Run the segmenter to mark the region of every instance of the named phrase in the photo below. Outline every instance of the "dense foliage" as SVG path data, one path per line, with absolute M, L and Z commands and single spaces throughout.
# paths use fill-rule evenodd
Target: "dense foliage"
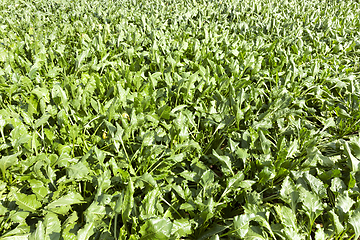
M 358 239 L 360 235 L 360 113 L 359 109 L 360 87 L 360 4 L 354 0 L 329 1 L 315 0 L 222 0 L 1 0 L 0 8 L 0 239 L 213 239 Z

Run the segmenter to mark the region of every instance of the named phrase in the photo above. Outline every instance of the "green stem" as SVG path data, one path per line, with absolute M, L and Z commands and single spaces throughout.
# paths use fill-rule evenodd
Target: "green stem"
M 114 225 L 114 234 L 115 240 L 119 239 L 117 237 L 117 222 L 118 214 L 115 214 Z

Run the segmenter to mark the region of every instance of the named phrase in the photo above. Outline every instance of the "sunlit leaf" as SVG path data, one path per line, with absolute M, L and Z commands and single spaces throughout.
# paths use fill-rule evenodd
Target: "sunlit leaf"
M 13 195 L 17 205 L 22 209 L 26 211 L 34 212 L 35 211 L 43 205 L 38 201 L 37 202 L 36 197 L 34 194 L 30 195 L 28 195 L 21 193 L 13 193 Z

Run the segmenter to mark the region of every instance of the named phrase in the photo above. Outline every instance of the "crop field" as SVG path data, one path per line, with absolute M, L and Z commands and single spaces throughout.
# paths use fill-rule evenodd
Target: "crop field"
M 2 0 L 0 4 L 0 240 L 64 240 L 73 239 L 126 240 L 169 240 L 266 239 L 291 240 L 360 239 L 360 2 L 354 0 L 94 0 Z

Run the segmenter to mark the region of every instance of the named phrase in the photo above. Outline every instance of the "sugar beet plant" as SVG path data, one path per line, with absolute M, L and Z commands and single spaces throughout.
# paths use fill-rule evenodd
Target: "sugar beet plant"
M 2 0 L 0 7 L 0 239 L 201 239 L 358 239 L 360 235 L 360 112 L 359 108 L 360 88 L 360 6 L 358 1 L 234 0 L 223 1 L 201 0 L 93 0 Z

